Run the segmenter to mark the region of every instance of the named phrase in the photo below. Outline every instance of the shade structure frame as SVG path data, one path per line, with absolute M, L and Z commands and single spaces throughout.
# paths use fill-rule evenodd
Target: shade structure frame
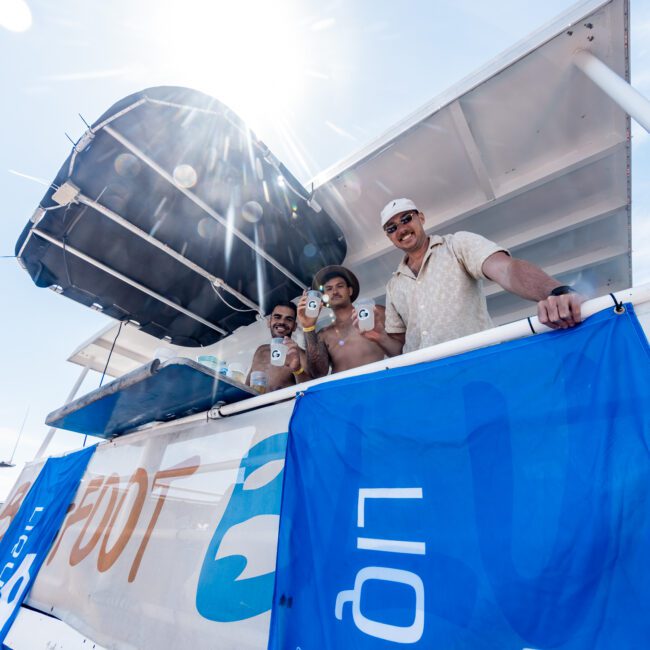
M 266 315 L 277 302 L 292 300 L 310 283 L 313 273 L 322 266 L 343 261 L 347 245 L 334 221 L 311 201 L 310 194 L 228 106 L 195 90 L 173 87 L 159 87 L 144 90 L 115 103 L 81 136 L 27 224 L 15 247 L 18 261 L 39 286 L 54 288 L 65 296 L 119 320 L 141 323 L 143 332 L 179 346 L 207 346 Z M 87 260 L 73 262 L 73 284 L 63 254 L 35 235 L 36 229 L 100 262 L 91 270 Z M 132 278 L 149 297 L 143 302 L 121 277 Z M 178 175 L 185 167 L 195 176 L 192 182 Z M 204 320 L 219 325 L 219 330 L 205 326 Z M 170 301 L 184 309 L 170 310 Z

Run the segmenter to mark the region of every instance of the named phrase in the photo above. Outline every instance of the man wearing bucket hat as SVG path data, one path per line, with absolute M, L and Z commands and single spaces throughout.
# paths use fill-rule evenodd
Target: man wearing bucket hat
M 375 342 L 361 335 L 358 328 L 354 326 L 355 309 L 352 304 L 359 296 L 359 282 L 355 275 L 348 269 L 342 266 L 333 265 L 322 268 L 313 278 L 312 289 L 323 293 L 323 302 L 333 311 L 333 320 L 317 332 L 316 327 L 318 314 L 309 316 L 307 291 L 298 303 L 298 318 L 305 336 L 307 368 L 312 377 L 320 377 L 326 375 L 331 366 L 332 372 L 337 372 L 383 359 L 385 355 L 383 348 Z M 375 322 L 381 322 L 383 327 L 384 307 L 374 307 Z M 316 308 L 319 312 L 323 305 L 318 305 L 316 300 Z
M 492 327 L 480 281 L 484 279 L 493 280 L 506 290 L 526 299 L 538 302 L 538 317 L 542 323 L 553 328 L 569 328 L 581 321 L 580 305 L 586 298 L 546 274 L 542 269 L 528 262 L 511 257 L 507 250 L 477 234 L 463 232 L 442 236 L 428 236 L 424 229 L 424 216 L 410 199 L 403 198 L 390 201 L 381 212 L 381 226 L 393 245 L 406 254 L 387 285 L 385 327 L 378 323 L 375 329 L 362 335 L 380 345 L 390 355 L 411 351 L 477 332 Z

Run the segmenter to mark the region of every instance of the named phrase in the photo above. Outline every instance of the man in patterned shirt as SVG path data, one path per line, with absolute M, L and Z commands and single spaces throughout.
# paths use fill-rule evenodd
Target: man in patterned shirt
M 480 281 L 484 279 L 493 280 L 506 290 L 526 299 L 537 301 L 539 321 L 552 328 L 569 328 L 581 321 L 580 305 L 586 299 L 530 263 L 511 257 L 505 249 L 479 235 L 463 232 L 442 236 L 427 236 L 424 229 L 424 216 L 410 199 L 395 199 L 387 204 L 381 213 L 381 223 L 385 233 L 396 247 L 404 252 L 405 256 L 387 285 L 385 328 L 379 322 L 375 330 L 362 334 L 377 343 L 390 356 L 418 349 L 477 332 L 492 327 Z

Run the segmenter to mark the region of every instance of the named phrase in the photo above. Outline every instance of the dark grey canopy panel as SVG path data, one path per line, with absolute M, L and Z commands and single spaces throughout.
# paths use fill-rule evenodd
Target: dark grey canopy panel
M 182 346 L 208 345 L 255 319 L 257 309 L 266 314 L 276 301 L 295 298 L 321 266 L 340 263 L 346 255 L 346 244 L 339 228 L 245 124 L 222 103 L 195 90 L 158 86 L 124 98 L 101 116 L 78 142 L 18 240 L 15 252 L 37 285 L 54 288 L 69 297 L 119 320 L 136 321 L 144 332 Z

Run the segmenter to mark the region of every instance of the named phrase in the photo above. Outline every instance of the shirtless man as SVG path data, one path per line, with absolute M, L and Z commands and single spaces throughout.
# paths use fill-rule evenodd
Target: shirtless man
M 264 371 L 268 378 L 268 390 L 272 391 L 306 381 L 312 378 L 306 370 L 307 364 L 304 351 L 290 337 L 297 327 L 296 314 L 296 305 L 290 302 L 279 302 L 274 307 L 268 319 L 268 326 L 270 330 L 271 338 L 284 338 L 284 343 L 288 349 L 284 367 L 273 366 L 270 361 L 270 344 L 264 344 L 258 347 L 254 354 L 252 364 L 246 382 L 250 386 L 251 372 L 256 371 Z
M 325 294 L 327 304 L 334 313 L 334 322 L 317 332 L 315 328 L 317 318 L 306 317 L 306 295 L 303 295 L 298 304 L 298 319 L 304 331 L 306 344 L 307 369 L 313 378 L 326 375 L 330 367 L 333 373 L 345 370 L 383 359 L 385 352 L 378 344 L 362 336 L 354 322 L 355 310 L 352 303 L 359 295 L 359 282 L 353 273 L 344 267 L 335 265 L 323 268 L 315 275 L 312 286 Z M 376 306 L 375 311 L 375 319 L 384 322 L 384 307 Z

